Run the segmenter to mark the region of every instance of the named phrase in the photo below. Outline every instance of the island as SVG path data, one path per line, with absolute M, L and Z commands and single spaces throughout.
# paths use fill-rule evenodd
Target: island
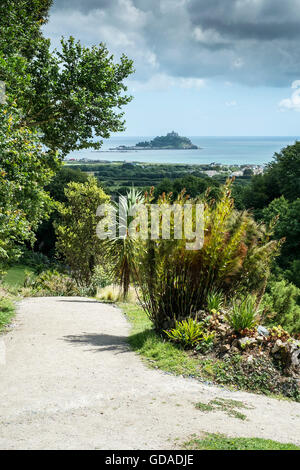
M 140 142 L 135 145 L 130 147 L 122 145 L 115 148 L 109 149 L 112 150 L 122 151 L 135 150 L 178 150 L 199 149 L 199 147 L 193 144 L 190 139 L 186 137 L 182 137 L 176 132 L 172 131 L 165 136 L 156 136 L 153 140 L 149 141 Z

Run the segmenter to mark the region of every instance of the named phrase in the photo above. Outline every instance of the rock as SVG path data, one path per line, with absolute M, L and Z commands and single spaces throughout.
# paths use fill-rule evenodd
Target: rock
M 255 338 L 245 337 L 240 339 L 239 338 L 238 343 L 239 347 L 243 350 L 257 343 Z
M 269 335 L 270 334 L 268 329 L 260 325 L 257 327 L 257 331 L 260 336 L 268 337 Z
M 249 363 L 253 363 L 254 361 L 254 359 L 252 355 L 250 355 L 249 357 L 248 355 L 247 362 Z
M 223 353 L 227 353 L 229 352 L 231 348 L 229 344 L 225 344 L 221 346 L 220 351 Z
M 291 366 L 295 369 L 300 369 L 300 342 L 298 341 L 291 345 Z
M 273 347 L 272 352 L 272 354 L 276 354 L 279 351 L 284 347 L 284 343 L 279 339 L 278 339 Z
M 257 336 L 256 339 L 256 341 L 260 344 L 264 342 L 265 338 L 264 336 Z

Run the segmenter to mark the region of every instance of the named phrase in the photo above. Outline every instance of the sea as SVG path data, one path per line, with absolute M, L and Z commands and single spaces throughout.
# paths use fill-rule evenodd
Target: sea
M 155 137 L 144 136 L 132 137 L 117 135 L 119 136 L 104 140 L 100 151 L 86 150 L 75 151 L 70 153 L 67 158 L 97 160 L 111 162 L 115 161 L 132 162 L 180 164 L 201 164 L 218 163 L 226 165 L 264 165 L 272 161 L 274 154 L 290 144 L 294 144 L 296 140 L 300 140 L 300 136 L 276 137 L 212 137 L 190 136 L 191 142 L 201 148 L 197 150 L 149 150 L 111 151 L 110 149 L 123 145 L 128 146 L 135 146 L 136 143 L 143 141 L 148 141 Z

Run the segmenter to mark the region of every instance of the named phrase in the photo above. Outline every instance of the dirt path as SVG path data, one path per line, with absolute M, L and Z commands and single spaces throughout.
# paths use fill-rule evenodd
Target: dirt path
M 117 308 L 82 298 L 37 298 L 24 300 L 20 303 L 15 327 L 5 336 L 0 338 L 2 344 L 2 364 L 0 360 L 0 449 L 160 449 L 173 448 L 194 433 L 199 435 L 202 431 L 219 432 L 232 436 L 259 437 L 300 444 L 300 404 L 272 399 L 242 392 L 230 392 L 216 387 L 206 386 L 195 381 L 165 374 L 159 371 L 148 369 L 136 355 L 127 348 L 126 340 L 130 326 Z M 245 422 L 229 416 L 223 412 L 204 413 L 195 409 L 195 402 L 207 402 L 216 397 L 229 398 L 242 401 L 253 409 L 241 410 L 248 418 Z M 4 349 L 6 353 L 6 363 L 3 360 Z

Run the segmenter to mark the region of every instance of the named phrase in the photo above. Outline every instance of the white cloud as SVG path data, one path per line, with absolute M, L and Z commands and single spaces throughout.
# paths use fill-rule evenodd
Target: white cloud
M 236 107 L 238 103 L 236 102 L 238 101 L 233 100 L 232 101 L 228 101 L 225 103 L 227 107 Z
M 295 90 L 290 98 L 284 99 L 279 103 L 279 106 L 282 111 L 287 110 L 292 110 L 300 112 L 300 80 L 296 80 L 298 81 L 294 81 L 291 88 Z
M 206 84 L 205 80 L 203 79 L 191 77 L 176 77 L 172 76 L 162 73 L 155 73 L 148 81 L 144 82 L 137 80 L 129 80 L 128 83 L 129 89 L 133 91 L 164 91 L 174 87 L 188 89 L 198 89 L 203 88 Z

